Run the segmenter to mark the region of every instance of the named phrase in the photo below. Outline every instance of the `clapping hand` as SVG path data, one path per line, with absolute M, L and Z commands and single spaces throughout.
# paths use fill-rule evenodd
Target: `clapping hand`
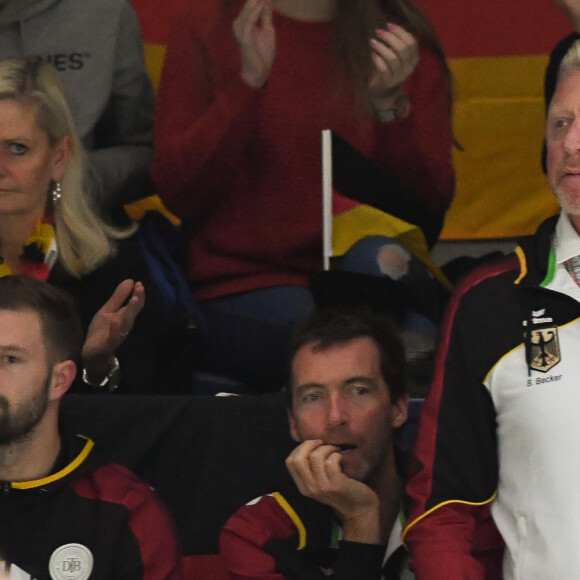
M 375 69 L 370 79 L 369 92 L 373 105 L 379 109 L 391 106 L 395 99 L 401 85 L 413 72 L 419 60 L 419 51 L 418 44 L 415 38 L 403 28 L 393 23 L 388 23 L 385 28 L 376 29 L 376 35 L 370 40 L 371 52 L 371 58 Z
M 88 328 L 82 351 L 83 364 L 90 377 L 101 377 L 105 375 L 111 366 L 115 351 L 126 339 L 133 326 L 137 316 L 143 308 L 145 301 L 145 290 L 142 283 L 127 279 L 119 284 L 109 299 L 95 315 Z
M 570 22 L 572 26 L 575 31 L 580 33 L 580 0 L 555 0 L 556 4 L 561 10 Z
M 263 87 L 266 83 L 275 58 L 276 48 L 275 30 L 273 24 L 273 13 L 272 0 L 248 0 L 233 24 L 233 32 L 238 45 L 241 62 L 241 75 L 244 81 L 252 87 L 257 88 Z

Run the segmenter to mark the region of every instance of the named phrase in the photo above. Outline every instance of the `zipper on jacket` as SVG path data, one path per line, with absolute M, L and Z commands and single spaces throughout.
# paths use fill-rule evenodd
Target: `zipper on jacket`
M 2 481 L 1 483 L 0 481 L 0 487 L 2 491 L 2 495 L 7 495 L 11 490 L 11 486 L 10 482 L 6 481 Z

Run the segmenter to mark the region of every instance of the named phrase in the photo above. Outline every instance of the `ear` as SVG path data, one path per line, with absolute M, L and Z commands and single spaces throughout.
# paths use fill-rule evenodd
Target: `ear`
M 70 135 L 66 135 L 53 146 L 52 170 L 51 177 L 53 181 L 60 181 L 64 175 L 70 159 L 72 151 L 72 138 Z
M 399 428 L 406 422 L 408 414 L 409 395 L 405 393 L 398 398 L 396 402 L 392 406 L 392 414 L 393 428 Z
M 299 437 L 297 422 L 293 414 L 291 409 L 288 409 L 287 412 L 290 428 L 290 434 L 293 440 L 299 443 L 303 442 L 300 436 Z
M 67 391 L 75 378 L 77 370 L 76 365 L 72 360 L 66 360 L 55 364 L 52 371 L 49 400 L 59 400 Z

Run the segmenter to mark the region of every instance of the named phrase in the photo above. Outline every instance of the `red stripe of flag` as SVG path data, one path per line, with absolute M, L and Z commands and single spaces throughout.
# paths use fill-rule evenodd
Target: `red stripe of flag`
M 549 53 L 557 42 L 572 31 L 566 19 L 552 1 L 544 0 L 489 0 L 484 2 L 479 0 L 416 0 L 433 22 L 448 58 L 484 57 L 493 56 L 517 56 Z

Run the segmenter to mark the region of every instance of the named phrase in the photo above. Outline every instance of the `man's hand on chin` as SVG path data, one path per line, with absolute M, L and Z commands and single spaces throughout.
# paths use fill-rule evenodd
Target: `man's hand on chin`
M 380 505 L 378 497 L 372 489 L 363 483 L 355 480 L 344 475 L 341 469 L 342 456 L 339 447 L 332 445 L 325 445 L 322 440 L 306 440 L 294 449 L 285 462 L 290 474 L 299 490 L 303 495 L 329 506 L 335 511 L 342 521 L 342 540 L 375 544 L 380 544 L 379 509 Z

